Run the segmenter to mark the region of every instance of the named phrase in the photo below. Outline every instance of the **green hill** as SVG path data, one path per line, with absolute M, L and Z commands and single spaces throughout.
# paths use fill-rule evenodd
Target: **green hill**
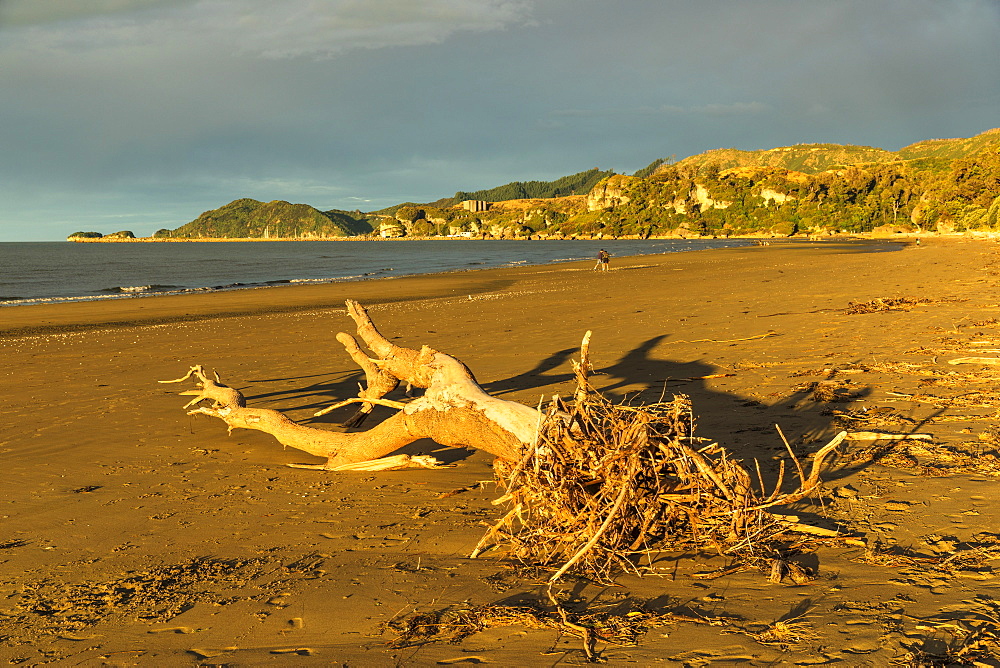
M 373 229 L 362 216 L 336 210 L 322 212 L 306 204 L 293 204 L 280 200 L 264 203 L 251 199 L 246 198 L 236 200 L 217 209 L 205 212 L 193 221 L 173 230 L 160 230 L 153 236 L 159 238 L 317 238 L 343 237 L 369 233 Z

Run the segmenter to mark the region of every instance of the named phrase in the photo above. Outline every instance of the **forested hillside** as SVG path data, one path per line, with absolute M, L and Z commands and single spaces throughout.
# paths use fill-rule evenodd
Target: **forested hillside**
M 1000 229 L 1000 130 L 992 130 L 970 138 L 922 141 L 894 152 L 872 147 L 828 144 L 808 144 L 757 151 L 718 149 L 674 162 L 660 158 L 631 176 L 593 169 L 549 182 L 513 182 L 493 189 L 465 192 L 427 204 L 404 203 L 373 213 L 334 211 L 321 212 L 309 205 L 241 199 L 205 214 L 176 230 L 162 230 L 155 236 L 173 238 L 322 238 L 372 234 L 383 236 L 462 236 L 482 238 L 543 238 L 766 235 L 845 233 L 957 232 Z M 459 203 L 465 200 L 480 200 L 492 203 L 487 211 L 466 211 Z
M 869 147 L 813 144 L 758 151 L 717 150 L 672 163 L 659 160 L 632 176 L 611 175 L 598 182 L 584 198 L 532 199 L 516 206 L 514 202 L 499 202 L 489 211 L 472 214 L 461 210 L 410 204 L 394 212 L 399 234 L 467 234 L 494 237 L 536 236 L 542 238 L 594 236 L 609 237 L 772 235 L 925 231 L 948 232 L 998 228 L 1000 209 L 1000 131 L 993 130 L 972 138 L 921 142 L 895 152 Z

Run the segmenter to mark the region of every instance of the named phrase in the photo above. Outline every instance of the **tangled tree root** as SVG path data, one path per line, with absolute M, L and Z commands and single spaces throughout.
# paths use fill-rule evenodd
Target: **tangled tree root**
M 758 465 L 756 485 L 746 469 L 717 444 L 693 436 L 694 424 L 689 398 L 679 395 L 669 402 L 637 407 L 613 404 L 592 389 L 586 378 L 589 367 L 586 339 L 576 368 L 578 387 L 574 403 L 555 397 L 541 423 L 536 441 L 524 450 L 519 461 L 496 461 L 496 480 L 506 492 L 495 504 L 508 503 L 509 511 L 484 536 L 472 554 L 473 558 L 491 547 L 504 548 L 509 556 L 526 563 L 558 568 L 549 581 L 553 583 L 569 571 L 603 581 L 622 571 L 640 572 L 640 565 L 655 550 L 711 550 L 734 559 L 740 566 L 760 568 L 778 582 L 786 575 L 800 582 L 810 577 L 800 566 L 787 560 L 789 543 L 802 534 L 836 537 L 836 532 L 804 525 L 768 511 L 773 507 L 797 501 L 815 492 L 824 460 L 847 436 L 843 431 L 815 455 L 809 476 L 792 453 L 799 480 L 797 489 L 783 494 L 784 464 L 773 491 L 767 494 Z

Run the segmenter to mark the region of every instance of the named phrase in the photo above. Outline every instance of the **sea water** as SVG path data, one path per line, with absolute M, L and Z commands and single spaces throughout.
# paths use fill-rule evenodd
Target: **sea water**
M 616 257 L 725 248 L 748 245 L 748 240 L 697 239 L 691 240 L 522 241 L 432 240 L 239 242 L 111 243 L 35 242 L 0 242 L 0 305 L 131 298 L 149 295 L 227 290 L 283 284 L 370 280 L 396 276 L 449 272 L 594 259 L 602 247 Z

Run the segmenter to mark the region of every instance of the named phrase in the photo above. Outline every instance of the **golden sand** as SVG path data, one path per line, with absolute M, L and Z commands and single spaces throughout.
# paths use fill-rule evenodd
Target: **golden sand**
M 2 505 L 0 509 L 0 659 L 27 665 L 352 665 L 576 665 L 583 657 L 580 640 L 517 615 L 457 642 L 397 648 L 384 623 L 416 613 L 538 601 L 545 575 L 517 571 L 495 554 L 466 558 L 499 512 L 489 457 L 457 450 L 436 453 L 459 464 L 450 470 L 339 474 L 289 468 L 286 463 L 317 461 L 253 431 L 228 434 L 220 421 L 185 414 L 175 386 L 157 384 L 202 363 L 245 394 L 250 405 L 280 409 L 294 419 L 335 429 L 352 407 L 314 420 L 312 412 L 356 393 L 359 373 L 333 336 L 352 327 L 341 305 L 347 297 L 366 303 L 383 332 L 405 346 L 429 345 L 464 360 L 489 392 L 535 406 L 540 397 L 573 392 L 571 360 L 585 330 L 592 330 L 593 382 L 609 396 L 643 403 L 681 392 L 691 396 L 700 432 L 742 458 L 771 468 L 784 451 L 776 423 L 803 458 L 840 430 L 931 433 L 922 450 L 891 442 L 850 441 L 826 477 L 822 501 L 803 502 L 783 512 L 861 537 L 872 549 L 833 543 L 801 558 L 819 576 L 808 584 L 771 584 L 763 572 L 740 572 L 710 581 L 693 575 L 726 566 L 725 559 L 666 554 L 653 565 L 663 577 L 621 576 L 617 589 L 571 581 L 572 609 L 647 621 L 635 647 L 598 642 L 597 651 L 613 665 L 816 665 L 883 665 L 919 651 L 947 652 L 969 620 L 998 619 L 990 535 L 997 533 L 996 471 L 990 470 L 1000 399 L 995 365 L 947 363 L 961 357 L 1000 357 L 996 245 L 986 241 L 929 240 L 918 246 L 801 243 L 615 259 L 609 273 L 592 272 L 590 262 L 350 283 L 0 309 Z M 432 452 L 435 444 L 421 442 L 410 450 Z M 854 303 L 885 304 L 849 312 Z

